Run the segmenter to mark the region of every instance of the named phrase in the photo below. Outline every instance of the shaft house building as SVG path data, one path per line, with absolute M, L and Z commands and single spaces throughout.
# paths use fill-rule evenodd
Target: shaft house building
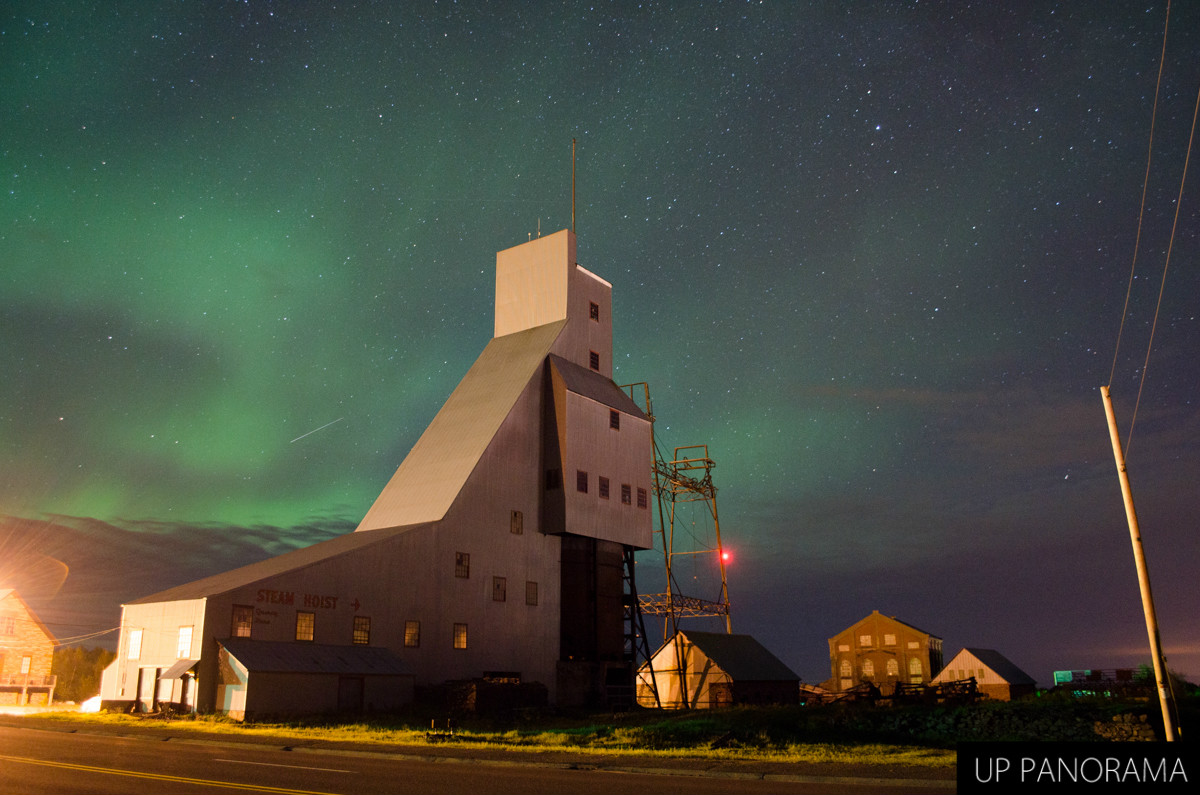
M 393 707 L 410 699 L 413 687 L 474 678 L 543 683 L 551 700 L 568 705 L 597 697 L 607 682 L 632 680 L 626 647 L 624 574 L 635 550 L 651 547 L 651 421 L 612 380 L 611 284 L 576 263 L 575 235 L 565 230 L 497 253 L 494 335 L 364 517 L 355 532 L 235 570 L 195 581 L 124 605 L 118 658 L 104 674 L 102 699 L 150 709 L 162 703 L 241 716 Z

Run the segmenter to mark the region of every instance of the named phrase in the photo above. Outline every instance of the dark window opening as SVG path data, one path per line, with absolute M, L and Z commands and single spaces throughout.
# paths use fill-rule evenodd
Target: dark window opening
M 609 415 L 609 426 L 611 429 L 618 430 L 620 429 L 620 413 L 615 410 L 610 410 Z
M 610 483 L 608 478 L 602 476 L 598 478 L 598 486 L 599 498 L 608 500 L 610 496 Z
M 588 493 L 588 473 L 584 471 L 577 471 L 577 482 L 576 486 L 578 492 L 584 493 Z
M 523 534 L 523 513 L 518 510 L 512 510 L 510 518 L 510 532 L 513 534 Z
M 493 576 L 493 601 L 504 602 L 506 601 L 506 577 Z
M 370 617 L 360 616 L 353 617 L 352 643 L 356 645 L 369 645 L 370 641 L 370 631 L 371 621 Z
M 638 487 L 637 492 L 637 507 L 644 509 L 648 507 L 648 500 L 647 489 Z
M 589 316 L 591 320 L 599 322 L 600 318 L 600 308 L 598 304 L 594 302 L 589 302 Z
M 526 596 L 525 600 L 527 605 L 537 606 L 538 602 L 538 583 L 534 581 L 527 581 L 526 586 Z
M 598 352 L 590 351 L 589 354 L 589 366 L 592 370 L 599 371 L 600 367 L 600 356 Z
M 456 552 L 455 571 L 456 578 L 469 578 L 470 557 L 469 553 L 460 552 Z
M 237 638 L 246 638 L 251 637 L 252 626 L 254 614 L 254 609 L 252 606 L 240 605 L 233 605 L 231 636 Z
M 622 484 L 621 489 L 621 502 L 626 505 L 632 505 L 632 492 L 630 484 Z

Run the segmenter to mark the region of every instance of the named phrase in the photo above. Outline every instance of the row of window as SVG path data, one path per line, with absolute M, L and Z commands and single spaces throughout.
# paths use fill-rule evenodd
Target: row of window
M 869 634 L 863 634 L 858 637 L 858 646 L 868 648 L 875 646 L 874 637 Z M 883 634 L 883 646 L 897 646 L 897 638 L 895 634 Z M 910 649 L 915 649 L 920 648 L 920 643 L 917 641 L 908 641 L 906 647 Z M 838 651 L 849 651 L 848 644 L 839 644 Z
M 610 482 L 608 478 L 603 476 L 598 476 L 597 483 L 598 496 L 602 499 L 610 499 Z M 589 493 L 589 474 L 585 471 L 577 470 L 577 476 L 576 487 L 578 492 Z M 633 491 L 630 484 L 621 484 L 621 503 L 627 505 L 631 505 Z M 648 507 L 648 494 L 646 488 L 638 487 L 636 491 L 637 495 L 637 507 L 644 509 Z
M 470 577 L 470 553 L 462 552 L 455 552 L 455 577 L 465 579 Z M 493 576 L 493 586 L 492 591 L 493 601 L 506 602 L 507 584 L 507 578 L 502 576 Z M 536 606 L 538 602 L 538 583 L 534 581 L 526 581 L 525 600 L 526 605 Z M 513 511 L 514 516 L 519 517 L 520 511 Z
M 861 663 L 861 675 L 863 679 L 873 679 L 876 674 L 874 660 L 864 659 Z M 898 678 L 900 671 L 898 660 L 889 657 L 886 661 L 886 676 L 890 678 Z M 920 659 L 913 657 L 908 662 L 909 676 L 920 677 L 923 673 L 923 667 Z M 849 678 L 853 676 L 853 666 L 849 660 L 842 660 L 840 666 L 840 678 Z
M 253 619 L 253 607 L 236 604 L 233 608 L 233 622 L 232 633 L 234 637 L 249 637 Z M 315 613 L 307 611 L 296 611 L 295 640 L 313 642 L 315 635 Z M 366 616 L 354 616 L 352 627 L 352 644 L 357 645 L 370 645 L 371 618 Z M 408 648 L 420 648 L 421 621 L 407 620 L 404 627 L 404 646 Z M 454 623 L 453 646 L 456 650 L 467 648 L 467 623 Z M 181 628 L 179 658 L 185 658 L 190 651 L 191 627 Z M 140 655 L 141 629 L 131 631 L 129 659 L 137 659 Z M 537 605 L 537 582 L 526 582 L 526 604 Z M 505 589 L 504 578 L 494 578 L 494 599 L 502 602 Z M 184 647 L 184 629 L 187 630 L 187 648 Z M 499 598 L 496 596 L 498 579 Z

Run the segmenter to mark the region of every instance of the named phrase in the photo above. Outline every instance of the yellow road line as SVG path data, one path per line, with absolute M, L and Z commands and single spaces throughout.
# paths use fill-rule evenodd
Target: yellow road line
M 99 773 L 162 781 L 203 785 L 239 790 L 273 793 L 281 793 L 287 795 L 336 795 L 338 794 L 251 784 L 246 784 L 125 770 L 29 758 L 0 755 L 0 760 L 52 767 L 87 772 Z

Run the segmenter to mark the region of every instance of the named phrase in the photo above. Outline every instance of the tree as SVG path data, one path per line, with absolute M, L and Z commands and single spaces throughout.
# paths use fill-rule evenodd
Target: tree
M 99 694 L 101 674 L 116 656 L 114 652 L 100 647 L 85 649 L 80 647 L 60 646 L 55 649 L 52 664 L 52 672 L 57 678 L 55 689 L 56 699 L 60 701 L 72 701 L 78 703 Z

